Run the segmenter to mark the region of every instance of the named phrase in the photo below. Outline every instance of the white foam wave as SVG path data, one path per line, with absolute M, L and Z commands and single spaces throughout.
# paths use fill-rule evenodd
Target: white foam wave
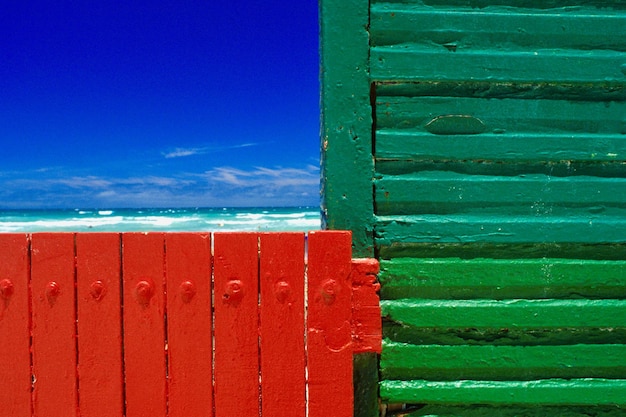
M 320 229 L 319 213 L 309 211 L 289 212 L 264 211 L 248 212 L 221 210 L 148 210 L 78 210 L 70 212 L 50 212 L 10 213 L 0 213 L 0 232 L 22 232 L 26 233 L 64 231 L 82 232 L 86 231 L 113 232 L 140 231 L 219 231 L 223 230 L 234 231 L 302 231 Z

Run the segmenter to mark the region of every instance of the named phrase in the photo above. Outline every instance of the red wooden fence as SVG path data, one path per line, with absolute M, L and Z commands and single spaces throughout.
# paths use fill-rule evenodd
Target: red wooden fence
M 352 260 L 350 232 L 318 231 L 306 236 L 302 233 L 49 233 L 0 235 L 0 340 L 2 344 L 0 363 L 0 415 L 16 417 L 36 416 L 63 417 L 115 416 L 140 417 L 270 416 L 353 417 L 352 352 L 380 351 L 380 313 L 375 281 L 378 266 L 375 260 Z

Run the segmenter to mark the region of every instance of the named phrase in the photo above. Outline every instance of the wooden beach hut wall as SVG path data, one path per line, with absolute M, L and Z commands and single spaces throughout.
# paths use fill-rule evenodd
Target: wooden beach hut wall
M 356 256 L 375 256 L 379 258 L 384 339 L 379 368 L 375 353 L 355 356 L 356 412 L 361 417 L 378 415 L 379 400 L 388 413 L 399 403 L 410 416 L 617 416 L 626 413 L 626 2 L 594 0 L 320 0 L 321 39 L 323 194 L 324 223 L 327 228 L 352 230 Z

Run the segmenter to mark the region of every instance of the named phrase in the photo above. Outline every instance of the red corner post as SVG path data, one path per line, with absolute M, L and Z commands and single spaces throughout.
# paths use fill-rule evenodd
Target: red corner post
M 352 331 L 353 353 L 381 353 L 382 345 L 382 331 L 381 312 L 378 292 L 381 286 L 377 281 L 377 275 L 379 271 L 379 262 L 375 259 L 353 259 L 351 272 L 352 284 Z

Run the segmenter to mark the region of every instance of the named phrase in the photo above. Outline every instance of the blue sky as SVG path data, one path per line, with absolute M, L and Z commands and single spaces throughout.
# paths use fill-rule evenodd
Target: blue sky
M 6 2 L 0 15 L 0 208 L 61 208 L 318 205 L 319 196 L 319 91 L 317 2 L 277 0 L 129 1 L 31 1 Z

